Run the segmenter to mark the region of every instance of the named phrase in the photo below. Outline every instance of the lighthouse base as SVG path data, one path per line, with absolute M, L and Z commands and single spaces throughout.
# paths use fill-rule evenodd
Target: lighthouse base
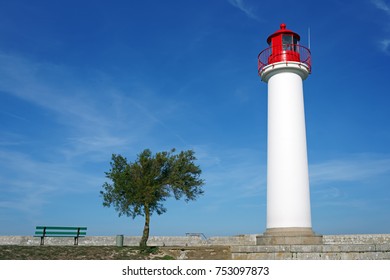
M 259 245 L 322 245 L 322 235 L 318 235 L 313 232 L 311 228 L 298 228 L 291 227 L 293 228 L 273 228 L 267 229 L 263 235 L 256 237 L 256 244 Z

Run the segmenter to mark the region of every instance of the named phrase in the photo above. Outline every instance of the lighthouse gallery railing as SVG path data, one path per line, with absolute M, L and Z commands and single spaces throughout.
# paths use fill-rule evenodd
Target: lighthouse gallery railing
M 296 44 L 287 44 L 283 45 L 272 46 L 266 49 L 259 53 L 258 58 L 258 70 L 259 76 L 263 68 L 268 65 L 273 63 L 280 62 L 286 62 L 290 61 L 299 62 L 306 64 L 311 72 L 311 53 L 309 49 L 303 46 Z

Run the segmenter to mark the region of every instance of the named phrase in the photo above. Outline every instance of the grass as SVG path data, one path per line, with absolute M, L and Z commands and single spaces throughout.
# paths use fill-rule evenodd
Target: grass
M 168 259 L 175 259 L 175 258 L 163 252 L 157 247 L 149 247 L 141 249 L 140 247 L 126 247 L 104 246 L 21 246 L 9 245 L 7 246 L 0 246 L 0 260 L 129 260 Z
M 224 260 L 231 259 L 230 246 L 216 246 L 194 247 L 185 246 L 181 247 L 147 247 L 143 248 L 139 247 L 123 246 L 125 247 L 107 246 L 48 246 L 50 245 L 38 246 L 0 245 L 0 260 L 172 260 L 177 259 L 200 260 Z

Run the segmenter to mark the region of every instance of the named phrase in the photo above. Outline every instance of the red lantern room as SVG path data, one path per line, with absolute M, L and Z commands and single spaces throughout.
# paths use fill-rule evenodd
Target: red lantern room
M 267 38 L 267 42 L 272 49 L 272 53 L 270 55 L 268 59 L 269 63 L 273 63 L 283 61 L 299 61 L 299 53 L 297 49 L 298 44 L 301 37 L 296 33 L 290 30 L 286 29 L 286 24 L 281 24 L 280 29 L 271 35 Z
M 286 24 L 282 23 L 279 30 L 270 35 L 267 40 L 269 47 L 261 52 L 258 57 L 258 70 L 260 75 L 262 70 L 266 66 L 270 64 L 281 62 L 288 62 L 288 61 L 305 63 L 310 71 L 311 67 L 310 52 L 306 47 L 299 45 L 300 36 L 296 33 L 286 28 Z

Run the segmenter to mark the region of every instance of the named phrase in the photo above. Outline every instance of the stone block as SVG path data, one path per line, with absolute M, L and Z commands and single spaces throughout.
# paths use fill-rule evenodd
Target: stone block
M 341 260 L 341 258 L 340 253 L 332 252 L 327 252 L 325 253 L 321 253 L 321 255 L 320 255 L 322 260 Z
M 390 243 L 386 243 L 384 244 L 377 244 L 375 245 L 376 251 L 385 252 L 386 252 L 386 251 L 390 253 Z
M 341 245 L 333 244 L 326 244 L 322 246 L 322 248 L 323 252 L 340 252 L 341 250 Z
M 271 229 L 267 229 L 265 233 L 257 237 L 257 245 L 318 245 L 322 244 L 322 236 L 314 234 L 311 228 L 275 228 Z
M 340 251 L 345 252 L 368 252 L 375 251 L 375 245 L 361 244 L 348 244 L 344 245 L 340 245 Z
M 323 246 L 321 245 L 291 245 L 290 251 L 291 250 L 292 252 L 303 253 L 321 253 L 323 250 Z
M 301 253 L 294 253 L 294 259 L 299 260 L 322 260 L 322 256 L 321 253 L 316 253 L 305 252 Z
M 275 258 L 275 257 L 274 253 L 236 253 L 232 253 L 232 259 L 235 260 L 274 260 Z
M 293 260 L 294 258 L 294 254 L 290 252 L 275 252 L 274 255 L 274 260 Z
M 389 260 L 390 258 L 390 254 L 388 254 L 381 252 L 350 252 L 348 253 L 341 253 L 341 259 L 344 260 Z
M 270 253 L 279 252 L 290 252 L 290 246 L 288 245 L 267 246 L 259 246 L 255 245 L 257 246 L 234 246 L 232 247 L 232 251 L 234 251 L 238 250 L 242 252 Z

